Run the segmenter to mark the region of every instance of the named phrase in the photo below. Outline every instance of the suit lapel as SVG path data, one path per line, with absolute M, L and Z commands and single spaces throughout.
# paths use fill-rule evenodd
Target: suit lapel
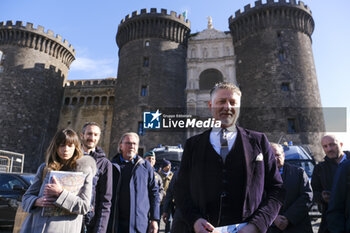
M 246 197 L 247 195 L 247 191 L 248 191 L 247 187 L 250 185 L 253 172 L 254 172 L 255 164 L 253 158 L 254 160 L 254 150 L 252 146 L 253 145 L 254 145 L 253 141 L 254 141 L 246 132 L 245 130 L 239 127 L 237 127 L 238 134 L 241 138 L 243 151 L 241 152 L 244 156 L 245 164 L 245 174 L 246 172 L 245 181 L 245 188 L 244 192 Z

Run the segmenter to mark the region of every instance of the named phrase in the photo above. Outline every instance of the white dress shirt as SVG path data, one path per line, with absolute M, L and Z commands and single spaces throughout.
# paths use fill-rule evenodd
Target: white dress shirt
M 221 144 L 220 141 L 220 132 L 222 128 L 217 128 L 213 127 L 210 133 L 210 142 L 216 152 L 220 155 Z M 226 132 L 228 144 L 228 150 L 230 151 L 232 148 L 236 139 L 237 135 L 236 127 L 234 125 L 232 128 L 232 126 L 228 128 L 227 127 L 227 132 Z

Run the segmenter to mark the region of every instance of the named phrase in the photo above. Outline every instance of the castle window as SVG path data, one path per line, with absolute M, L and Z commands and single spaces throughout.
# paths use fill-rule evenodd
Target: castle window
M 87 105 L 91 105 L 92 101 L 92 97 L 88 96 L 90 97 L 87 97 L 86 103 Z
M 150 46 L 150 42 L 151 41 L 147 40 L 145 42 L 145 47 L 149 47 Z
M 147 86 L 142 86 L 141 89 L 141 96 L 147 96 Z
M 113 105 L 114 103 L 114 96 L 110 96 L 108 102 L 109 105 Z
M 138 135 L 143 136 L 144 134 L 143 122 L 138 122 Z
M 277 31 L 277 38 L 281 38 L 281 31 Z
M 70 104 L 75 105 L 77 104 L 77 100 L 79 100 L 75 97 L 73 97 L 72 102 L 72 103 Z
M 290 134 L 293 134 L 297 132 L 296 124 L 296 120 L 293 118 L 289 118 L 288 121 L 288 131 L 286 131 Z
M 286 59 L 286 54 L 284 50 L 282 48 L 280 51 L 279 49 L 278 57 L 281 63 L 282 62 Z
M 100 98 L 97 96 L 95 97 L 94 98 L 94 102 L 93 103 L 94 105 L 98 105 L 99 103 Z
M 85 98 L 84 97 L 80 97 L 79 101 L 79 105 L 83 105 L 85 100 Z
M 70 98 L 68 97 L 66 97 L 64 103 L 64 105 L 69 105 L 70 101 Z
M 144 57 L 143 64 L 144 67 L 149 67 L 149 58 L 148 57 Z
M 207 69 L 200 74 L 199 79 L 199 86 L 200 90 L 210 90 L 215 84 L 223 81 L 223 76 L 221 72 L 219 70 L 215 69 Z
M 107 97 L 105 96 L 103 96 L 101 100 L 101 105 L 106 105 L 107 103 Z
M 285 82 L 281 84 L 281 90 L 284 91 L 290 91 L 290 83 L 286 82 Z

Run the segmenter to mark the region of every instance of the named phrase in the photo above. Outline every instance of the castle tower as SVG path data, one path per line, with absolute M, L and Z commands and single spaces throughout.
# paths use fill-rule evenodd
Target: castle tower
M 19 20 L 14 25 L 12 21 L 0 22 L 0 54 L 2 54 L 0 64 L 0 130 L 2 135 L 0 139 L 0 148 L 6 150 L 24 153 L 25 157 L 24 167 L 26 171 L 35 171 L 40 163 L 44 161 L 44 155 L 49 143 L 57 129 L 57 127 L 63 95 L 63 83 L 67 76 L 68 69 L 74 58 L 75 52 L 73 48 L 65 39 L 63 42 L 61 36 L 56 35 L 50 30 L 44 33 L 44 29 L 41 25 L 34 29 L 32 23 L 28 23 L 24 26 Z
M 117 152 L 118 142 L 122 134 L 128 131 L 138 132 L 141 137 L 140 152 L 148 150 L 152 147 L 161 144 L 173 145 L 183 143 L 185 133 L 160 130 L 151 131 L 142 129 L 144 111 L 154 111 L 166 108 L 170 111 L 174 111 L 175 108 L 185 108 L 186 66 L 187 41 L 190 30 L 190 22 L 184 19 L 182 15 L 178 15 L 172 11 L 168 15 L 167 10 L 163 9 L 159 13 L 154 7 L 148 13 L 146 9 L 142 9 L 140 15 L 136 10 L 131 16 L 127 15 L 121 22 L 118 28 L 116 39 L 119 50 L 119 63 L 115 96 L 115 103 L 111 137 L 110 155 L 113 156 Z
M 236 73 L 237 81 L 242 91 L 242 107 L 240 115 L 239 124 L 250 129 L 265 132 L 270 141 L 292 141 L 296 144 L 309 145 L 316 158 L 320 158 L 321 154 L 320 141 L 320 136 L 324 129 L 324 121 L 321 109 L 321 103 L 313 56 L 311 35 L 314 29 L 314 22 L 309 8 L 302 2 L 280 0 L 276 3 L 272 0 L 266 2 L 256 1 L 254 7 L 246 5 L 243 12 L 239 11 L 229 18 L 229 24 L 236 56 Z

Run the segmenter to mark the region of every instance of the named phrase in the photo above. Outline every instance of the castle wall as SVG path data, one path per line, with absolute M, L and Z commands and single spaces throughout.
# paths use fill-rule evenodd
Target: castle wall
M 5 150 L 18 152 L 25 154 L 24 171 L 35 171 L 40 163 L 44 161 L 44 155 L 49 143 L 56 131 L 59 118 L 59 111 L 63 94 L 63 83 L 67 76 L 69 66 L 74 59 L 74 49 L 58 35 L 55 37 L 52 31 L 44 32 L 44 28 L 40 26 L 33 28 L 33 24 L 28 23 L 24 27 L 22 22 L 18 21 L 14 25 L 11 20 L 5 23 L 0 23 L 0 50 L 3 54 L 2 56 L 0 78 L 0 120 L 0 130 L 3 135 L 0 140 L 0 147 Z
M 87 80 L 70 80 L 65 84 L 64 93 L 58 126 L 58 129 L 70 127 L 80 134 L 83 126 L 86 122 L 97 122 L 101 127 L 101 136 L 99 144 L 108 156 L 112 122 L 114 99 L 114 90 L 116 81 L 113 77 L 109 79 Z

